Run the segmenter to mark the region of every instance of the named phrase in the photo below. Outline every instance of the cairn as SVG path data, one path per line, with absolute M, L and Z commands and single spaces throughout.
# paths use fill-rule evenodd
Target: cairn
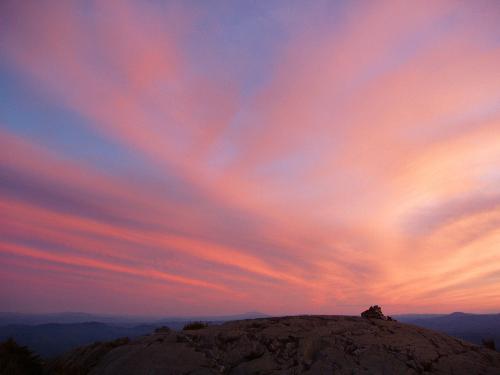
M 389 321 L 396 321 L 389 316 L 385 316 L 382 311 L 381 307 L 377 305 L 375 305 L 370 307 L 368 310 L 366 310 L 361 313 L 361 317 L 369 319 L 377 319 Z

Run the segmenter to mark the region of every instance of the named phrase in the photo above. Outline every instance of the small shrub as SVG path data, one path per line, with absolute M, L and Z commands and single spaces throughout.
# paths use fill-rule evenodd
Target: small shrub
M 170 333 L 171 331 L 169 327 L 165 326 L 163 326 L 156 328 L 154 331 L 155 334 L 162 334 Z
M 18 374 L 35 375 L 42 374 L 42 365 L 39 357 L 29 350 L 27 347 L 19 345 L 11 338 L 10 338 L 4 342 L 0 343 L 0 374 L 11 375 L 20 375 Z
M 89 374 L 105 355 L 115 348 L 128 344 L 131 340 L 127 337 L 123 337 L 107 342 L 101 342 L 97 341 L 90 345 L 72 350 L 63 355 L 48 361 L 45 366 L 46 370 L 45 375 L 78 375 Z
M 183 328 L 183 330 L 195 330 L 202 329 L 208 327 L 208 324 L 207 324 L 203 322 L 193 322 L 186 324 Z
M 482 339 L 482 343 L 483 347 L 493 350 L 496 350 L 495 341 L 493 339 L 489 338 L 487 339 Z

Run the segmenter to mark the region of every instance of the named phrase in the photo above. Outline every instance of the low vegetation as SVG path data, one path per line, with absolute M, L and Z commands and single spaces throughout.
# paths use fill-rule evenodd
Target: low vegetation
M 208 324 L 203 322 L 199 322 L 193 322 L 186 324 L 183 328 L 184 332 L 186 330 L 197 330 L 202 329 L 208 327 Z
M 42 374 L 43 372 L 41 361 L 39 357 L 32 352 L 27 347 L 17 344 L 11 337 L 5 341 L 0 343 L 0 374 L 7 375 L 20 375 L 18 374 L 35 375 Z
M 482 343 L 483 347 L 493 350 L 496 350 L 495 341 L 493 339 L 489 338 L 487 339 L 482 339 Z
M 78 348 L 48 362 L 46 366 L 47 371 L 46 374 L 57 375 L 75 375 L 88 374 L 94 366 L 112 350 L 118 347 L 126 345 L 130 343 L 130 339 L 127 337 L 123 337 L 107 342 L 101 342 L 97 341 L 90 345 Z

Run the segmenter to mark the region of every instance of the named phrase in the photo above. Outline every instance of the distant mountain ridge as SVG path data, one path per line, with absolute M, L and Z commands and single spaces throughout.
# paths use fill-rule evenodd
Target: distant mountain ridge
M 105 315 L 97 315 L 82 313 L 32 314 L 0 313 L 0 342 L 12 337 L 17 342 L 28 347 L 35 352 L 45 358 L 53 357 L 67 351 L 83 345 L 87 345 L 97 341 L 108 341 L 123 337 L 133 338 L 153 332 L 158 327 L 165 326 L 175 330 L 181 330 L 186 323 L 200 320 L 214 324 L 234 320 L 248 319 L 265 316 L 265 314 L 253 312 L 236 315 L 212 317 L 179 317 L 159 319 L 150 317 L 151 321 L 140 321 L 141 317 L 116 317 Z
M 147 334 L 153 331 L 156 325 L 141 325 L 133 327 L 123 327 L 97 322 L 87 322 L 85 323 L 73 323 L 65 324 L 51 323 L 36 325 L 12 325 L 0 326 L 0 342 L 12 337 L 19 344 L 26 346 L 43 357 L 50 358 L 77 347 L 90 344 L 97 341 L 106 341 L 113 340 L 120 337 L 128 337 L 132 338 Z
M 500 343 L 500 314 L 475 314 L 459 312 L 455 312 L 447 315 L 429 315 L 431 316 L 419 315 L 415 316 L 411 315 L 401 315 L 395 317 L 400 321 L 412 324 L 437 331 L 443 332 L 450 335 L 479 345 L 483 339 L 493 339 L 499 347 Z
M 53 323 L 66 324 L 92 322 L 97 322 L 113 324 L 128 324 L 155 323 L 181 321 L 192 321 L 196 320 L 211 321 L 223 321 L 247 319 L 251 319 L 265 317 L 269 317 L 269 315 L 259 312 L 248 312 L 240 314 L 216 316 L 206 315 L 208 316 L 159 316 L 124 315 L 102 314 L 96 314 L 80 312 L 61 312 L 36 314 L 12 312 L 0 312 L 0 326 L 14 324 L 35 325 Z

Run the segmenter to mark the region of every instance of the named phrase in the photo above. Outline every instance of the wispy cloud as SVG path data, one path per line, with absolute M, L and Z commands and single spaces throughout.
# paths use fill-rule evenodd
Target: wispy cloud
M 6 2 L 1 5 L 0 46 L 0 80 L 11 80 L 30 100 L 17 99 L 15 107 L 0 104 L 0 202 L 0 259 L 10 267 L 0 275 L 13 286 L 0 292 L 7 309 L 49 310 L 72 309 L 158 313 L 216 313 L 259 310 L 275 313 L 316 312 L 354 313 L 368 303 L 384 304 L 390 312 L 467 309 L 486 310 L 498 308 L 500 220 L 500 81 L 499 6 L 485 0 L 469 4 L 444 1 L 421 3 L 386 1 L 369 4 L 319 2 L 313 7 L 282 2 L 251 7 L 229 5 L 225 10 L 204 4 L 120 2 L 116 3 Z M 85 143 L 72 136 L 73 149 L 94 147 L 103 160 L 87 157 L 64 144 L 71 131 L 93 135 Z M 20 111 L 49 113 L 59 121 L 25 124 Z M 112 156 L 110 144 L 125 157 L 118 168 L 103 167 Z M 91 286 L 95 294 L 80 291 Z M 81 301 L 69 296 L 81 293 Z

